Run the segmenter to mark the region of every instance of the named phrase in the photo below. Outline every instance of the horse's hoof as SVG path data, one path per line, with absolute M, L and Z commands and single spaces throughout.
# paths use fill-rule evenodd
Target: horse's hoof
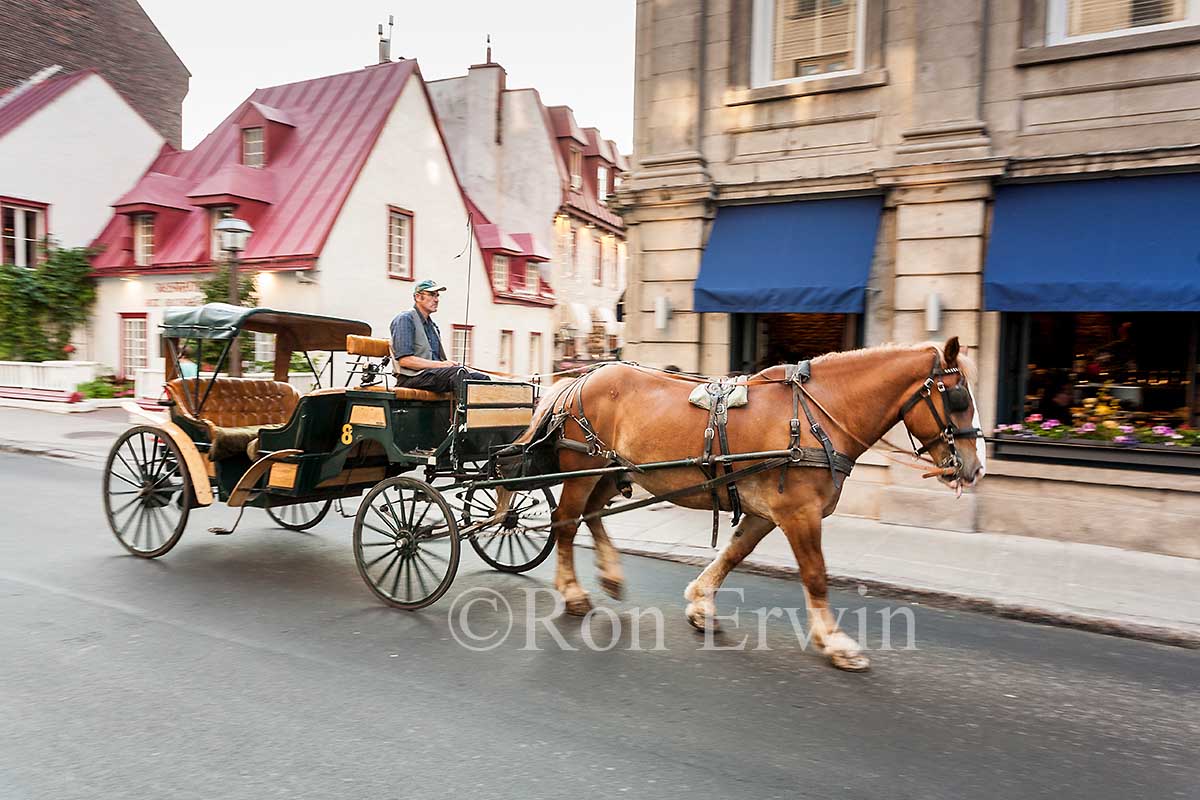
M 583 616 L 590 612 L 593 607 L 591 601 L 587 596 L 584 596 L 565 601 L 565 609 L 567 614 L 575 616 Z
M 829 655 L 831 663 L 834 667 L 845 671 L 856 672 L 864 672 L 868 670 L 870 663 L 868 658 L 860 652 L 836 652 Z
M 617 578 L 605 577 L 601 577 L 599 582 L 602 589 L 607 595 L 614 599 L 619 600 L 623 599 L 623 580 Z
M 697 630 L 702 631 L 710 630 L 715 632 L 719 630 L 719 625 L 716 619 L 706 613 L 694 603 L 688 606 L 686 610 L 686 616 L 690 625 Z

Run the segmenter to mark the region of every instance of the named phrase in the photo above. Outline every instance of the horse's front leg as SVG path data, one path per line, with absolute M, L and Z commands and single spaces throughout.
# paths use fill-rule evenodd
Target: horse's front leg
M 857 642 L 839 628 L 828 604 L 827 575 L 821 544 L 821 513 L 818 505 L 793 510 L 791 515 L 781 520 L 780 524 L 797 560 L 805 594 L 812 641 L 820 647 L 835 667 L 850 671 L 863 671 L 869 668 L 869 660 Z
M 730 571 L 752 552 L 761 539 L 775 527 L 775 523 L 762 517 L 748 515 L 742 520 L 730 542 L 700 575 L 685 588 L 684 597 L 689 601 L 686 611 L 688 622 L 698 629 L 717 629 L 715 598 L 716 591 L 720 588 Z
M 579 478 L 564 482 L 559 504 L 551 516 L 556 537 L 557 563 L 554 585 L 563 598 L 567 613 L 574 615 L 583 615 L 592 609 L 592 605 L 587 593 L 578 582 L 574 564 L 574 539 L 590 495 L 596 482 L 595 478 Z

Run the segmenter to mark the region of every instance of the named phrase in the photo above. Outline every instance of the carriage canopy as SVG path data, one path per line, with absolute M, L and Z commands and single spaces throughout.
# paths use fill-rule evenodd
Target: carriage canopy
M 275 334 L 290 344 L 294 351 L 344 351 L 347 334 L 369 336 L 372 328 L 366 322 L 327 316 L 276 310 L 268 308 L 246 308 L 223 303 L 210 303 L 200 307 L 173 307 L 164 310 L 162 332 L 165 337 L 225 341 L 233 338 L 243 331 Z

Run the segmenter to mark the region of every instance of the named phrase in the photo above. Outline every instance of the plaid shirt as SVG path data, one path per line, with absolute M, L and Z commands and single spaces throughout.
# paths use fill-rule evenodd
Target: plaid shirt
M 393 354 L 396 359 L 415 354 L 414 342 L 415 332 L 415 319 L 422 319 L 424 330 L 432 351 L 431 360 L 446 360 L 439 329 L 430 317 L 425 317 L 414 305 L 413 314 L 399 314 L 392 321 L 390 327 Z

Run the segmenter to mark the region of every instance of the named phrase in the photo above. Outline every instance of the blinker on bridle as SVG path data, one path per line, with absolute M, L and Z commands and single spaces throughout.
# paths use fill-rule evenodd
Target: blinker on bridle
M 938 441 L 944 441 L 949 447 L 948 456 L 939 463 L 939 467 L 952 468 L 957 472 L 963 466 L 955 442 L 959 439 L 975 439 L 982 435 L 982 431 L 975 427 L 960 428 L 953 421 L 952 414 L 965 412 L 970 406 L 970 397 L 959 367 L 942 368 L 939 355 L 935 352 L 930 373 L 922 385 L 902 407 L 898 419 L 903 423 L 906 415 L 919 403 L 923 402 L 928 406 L 939 429 L 939 434 L 917 446 L 917 441 L 905 423 L 905 429 L 913 446 L 915 458 L 927 454 Z M 950 375 L 957 375 L 961 378 L 955 386 L 947 388 L 942 378 Z M 936 392 L 941 398 L 942 412 L 932 398 Z

